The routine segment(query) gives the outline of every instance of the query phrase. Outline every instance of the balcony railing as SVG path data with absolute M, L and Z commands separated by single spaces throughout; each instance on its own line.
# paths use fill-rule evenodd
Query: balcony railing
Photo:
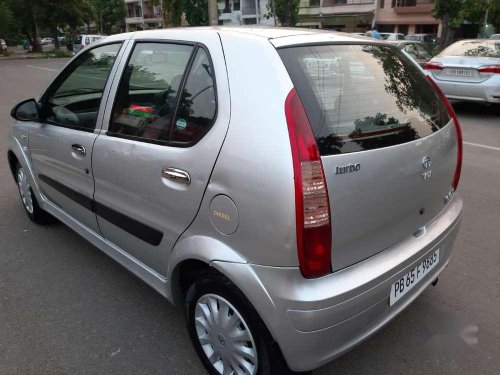
M 393 0 L 393 7 L 410 7 L 422 5 L 427 4 L 433 4 L 435 0 Z
M 434 0 L 393 0 L 392 4 L 395 13 L 426 13 L 431 12 L 434 6 Z

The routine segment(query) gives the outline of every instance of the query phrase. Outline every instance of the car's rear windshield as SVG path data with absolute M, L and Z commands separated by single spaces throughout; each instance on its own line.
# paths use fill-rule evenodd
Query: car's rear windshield
M 409 142 L 432 134 L 448 123 L 450 119 L 447 109 L 435 91 L 418 68 L 395 48 L 375 45 L 315 45 L 282 48 L 278 51 L 287 69 L 305 109 L 316 139 L 321 155 L 339 154 L 381 148 Z
M 486 57 L 500 58 L 500 41 L 490 40 L 471 40 L 469 41 L 464 41 L 458 42 L 452 45 L 443 51 L 440 55 L 443 56 Z
M 80 35 L 81 36 L 76 36 L 74 39 L 73 43 L 76 44 L 81 44 L 82 42 L 82 36 Z

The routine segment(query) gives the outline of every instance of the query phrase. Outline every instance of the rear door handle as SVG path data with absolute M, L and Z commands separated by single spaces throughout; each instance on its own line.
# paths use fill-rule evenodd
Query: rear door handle
M 184 184 L 189 185 L 191 181 L 189 173 L 185 171 L 176 168 L 168 167 L 164 167 L 162 170 L 162 176 L 170 180 L 180 183 Z
M 86 148 L 84 146 L 76 144 L 73 144 L 71 147 L 73 152 L 78 155 L 83 156 L 87 155 L 86 154 Z

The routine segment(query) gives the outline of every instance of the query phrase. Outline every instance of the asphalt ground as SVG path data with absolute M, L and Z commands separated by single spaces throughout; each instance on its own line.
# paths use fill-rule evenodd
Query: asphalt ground
M 7 163 L 7 141 L 9 125 L 13 122 L 8 113 L 17 101 L 38 96 L 67 60 L 0 60 L 0 374 L 205 374 L 191 344 L 186 329 L 182 310 L 175 308 L 145 284 L 62 224 L 45 227 L 33 224 L 25 214 Z M 437 286 L 428 288 L 412 305 L 372 338 L 332 363 L 314 372 L 316 374 L 500 374 L 500 120 L 493 108 L 477 104 L 457 103 L 455 107 L 461 122 L 465 142 L 463 171 L 459 191 L 465 201 L 463 223 L 455 245 L 452 261 L 441 275 Z

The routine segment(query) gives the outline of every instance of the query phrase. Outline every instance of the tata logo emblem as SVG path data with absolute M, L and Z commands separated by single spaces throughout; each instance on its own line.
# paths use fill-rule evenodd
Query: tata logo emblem
M 425 156 L 422 161 L 422 166 L 423 164 L 424 169 L 430 169 L 432 165 L 432 164 L 431 160 L 429 156 Z
M 422 160 L 422 165 L 425 170 L 425 171 L 422 175 L 423 180 L 427 180 L 427 179 L 431 178 L 432 174 L 432 170 L 430 169 L 432 165 L 431 159 L 429 156 L 425 156 Z

